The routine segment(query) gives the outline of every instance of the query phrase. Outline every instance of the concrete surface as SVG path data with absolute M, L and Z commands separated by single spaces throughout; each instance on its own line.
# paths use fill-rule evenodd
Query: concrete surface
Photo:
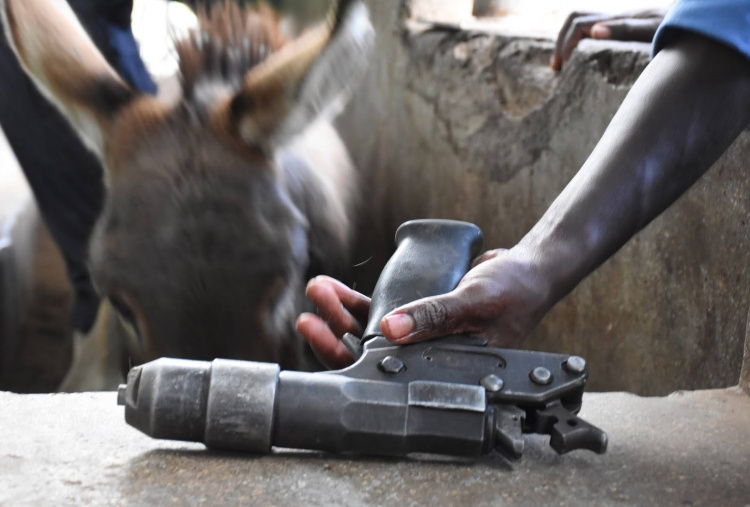
M 364 198 L 356 262 L 373 259 L 357 272 L 357 286 L 367 291 L 392 250 L 394 232 L 399 224 L 413 218 L 439 217 L 473 221 L 484 230 L 486 248 L 510 247 L 523 237 L 585 161 L 637 77 L 649 61 L 649 44 L 583 41 L 562 73 L 556 75 L 548 66 L 553 46 L 552 39 L 509 36 L 489 22 L 473 30 L 420 30 L 411 14 L 423 12 L 420 0 L 367 0 L 379 38 L 369 75 L 341 120 L 341 131 L 363 176 Z M 590 390 L 662 395 L 680 389 L 701 389 L 738 385 L 750 306 L 750 185 L 746 166 L 750 153 L 750 134 L 745 133 L 697 185 L 553 309 L 524 344 L 529 349 L 581 354 L 592 366 Z
M 578 450 L 562 457 L 555 454 L 542 436 L 530 439 L 522 461 L 511 464 L 495 455 L 474 462 L 428 461 L 350 457 L 277 450 L 273 455 L 263 457 L 206 451 L 202 445 L 151 440 L 124 424 L 123 409 L 115 405 L 115 393 L 62 395 L 18 395 L 0 392 L 0 504 L 6 507 L 40 505 L 242 505 L 310 506 L 421 505 L 673 505 L 742 506 L 750 504 L 750 398 L 735 389 L 682 393 L 663 398 L 643 398 L 623 393 L 586 394 L 582 416 L 609 433 L 610 449 L 604 456 Z

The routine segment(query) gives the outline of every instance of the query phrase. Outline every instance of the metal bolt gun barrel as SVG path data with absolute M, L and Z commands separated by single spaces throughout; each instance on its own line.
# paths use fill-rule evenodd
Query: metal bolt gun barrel
M 481 247 L 482 233 L 472 224 L 443 220 L 418 220 L 403 224 L 396 233 L 397 250 L 384 269 L 374 291 L 368 324 L 362 339 L 348 335 L 344 341 L 358 360 L 350 367 L 337 371 L 313 373 L 282 371 L 274 364 L 217 359 L 211 362 L 170 359 L 161 359 L 133 368 L 118 394 L 118 403 L 125 406 L 125 421 L 153 438 L 202 442 L 211 448 L 267 453 L 274 447 L 385 455 L 424 453 L 474 457 L 496 450 L 513 460 L 522 457 L 525 433 L 550 434 L 550 446 L 561 454 L 578 448 L 604 453 L 607 447 L 607 434 L 576 416 L 580 409 L 587 376 L 586 362 L 578 356 L 489 348 L 485 340 L 472 336 L 451 336 L 438 340 L 397 347 L 382 337 L 378 322 L 390 311 L 413 300 L 450 291 L 457 285 Z

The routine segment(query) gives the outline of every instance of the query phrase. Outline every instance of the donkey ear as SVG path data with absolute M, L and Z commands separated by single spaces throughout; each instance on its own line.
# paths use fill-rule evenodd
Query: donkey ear
M 341 0 L 335 3 L 328 22 L 304 34 L 275 53 L 245 76 L 243 87 L 230 103 L 230 120 L 234 129 L 246 144 L 274 147 L 285 144 L 320 117 L 331 117 L 338 113 L 366 71 L 370 53 L 374 43 L 374 33 L 366 6 L 359 0 Z
M 136 95 L 109 65 L 90 39 L 65 0 L 0 0 L 0 12 L 6 36 L 24 69 L 44 95 L 61 110 L 87 145 L 101 157 L 104 150 L 104 137 L 114 115 Z

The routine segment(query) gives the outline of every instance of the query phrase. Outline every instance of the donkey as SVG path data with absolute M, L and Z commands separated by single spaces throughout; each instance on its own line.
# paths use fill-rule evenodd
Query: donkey
M 283 34 L 279 19 L 269 7 L 241 8 L 225 0 L 200 16 L 199 28 L 177 45 L 182 94 L 170 101 L 137 94 L 125 84 L 97 50 L 64 0 L 0 0 L 0 12 L 6 33 L 23 68 L 46 97 L 60 109 L 89 148 L 102 160 L 108 196 L 90 243 L 90 271 L 105 304 L 93 332 L 108 336 L 82 340 L 96 352 L 78 353 L 63 390 L 115 388 L 128 361 L 139 363 L 163 356 L 205 360 L 217 357 L 275 362 L 286 368 L 304 368 L 302 342 L 294 331 L 294 322 L 304 303 L 304 282 L 316 273 L 338 274 L 347 261 L 351 215 L 355 197 L 355 172 L 346 149 L 329 122 L 364 74 L 374 35 L 366 7 L 357 0 L 336 1 L 328 21 L 290 41 Z M 113 315 L 117 315 L 126 330 L 124 343 L 113 342 Z M 92 369 L 90 361 L 104 361 L 93 379 L 81 373 Z

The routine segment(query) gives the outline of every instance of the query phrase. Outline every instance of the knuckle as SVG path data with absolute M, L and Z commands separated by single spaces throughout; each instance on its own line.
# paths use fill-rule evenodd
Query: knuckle
M 578 18 L 582 17 L 586 15 L 587 14 L 583 11 L 574 10 L 574 11 L 570 13 L 567 19 L 570 21 L 572 21 Z
M 447 306 L 441 301 L 429 300 L 426 301 L 416 309 L 414 316 L 418 331 L 434 331 L 440 329 L 444 324 L 448 318 L 448 311 Z
M 461 290 L 461 296 L 463 303 L 463 316 L 467 318 L 476 318 L 492 312 L 492 308 L 496 306 L 501 294 L 498 294 L 495 288 L 486 283 L 477 282 L 469 284 Z
M 318 275 L 309 280 L 308 285 L 308 286 L 322 284 L 320 283 L 324 283 L 327 281 L 327 277 L 326 277 L 322 275 Z
M 617 34 L 620 38 L 627 38 L 631 36 L 633 32 L 637 30 L 633 23 L 628 21 L 626 21 L 612 27 Z
M 591 26 L 592 22 L 585 18 L 578 18 L 572 23 L 568 34 L 572 37 L 578 34 L 583 31 L 588 27 Z
M 477 258 L 477 261 L 482 262 L 484 262 L 495 258 L 501 255 L 505 252 L 505 250 L 499 249 L 494 249 L 496 250 L 491 250 L 484 253 Z

